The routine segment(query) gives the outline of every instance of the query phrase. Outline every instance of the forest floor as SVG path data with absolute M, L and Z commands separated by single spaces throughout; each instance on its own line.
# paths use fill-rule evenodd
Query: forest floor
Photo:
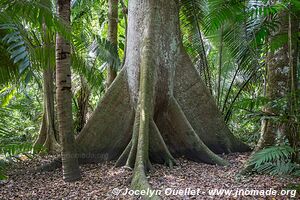
M 232 164 L 229 166 L 223 167 L 197 163 L 183 159 L 178 159 L 178 165 L 171 169 L 161 165 L 153 165 L 153 169 L 149 172 L 149 181 L 156 193 L 163 197 L 163 199 L 300 199 L 299 193 L 295 196 L 293 185 L 300 183 L 300 179 L 288 177 L 276 177 L 265 175 L 258 175 L 247 177 L 241 177 L 237 174 L 250 154 L 232 154 L 222 156 Z M 49 161 L 50 157 L 39 157 L 32 160 L 24 161 L 19 163 L 10 170 L 8 181 L 0 184 L 0 199 L 98 199 L 102 200 L 107 199 L 136 199 L 136 196 L 130 196 L 131 190 L 125 194 L 130 185 L 130 180 L 131 172 L 125 168 L 114 168 L 114 163 L 112 162 L 85 165 L 81 166 L 82 176 L 82 180 L 72 183 L 65 183 L 62 179 L 62 173 L 61 168 L 51 172 L 42 172 L 36 173 L 28 172 L 33 168 Z M 250 191 L 255 192 L 266 192 L 266 196 L 252 196 Z M 215 189 L 227 191 L 227 194 L 223 193 L 222 195 L 213 194 Z M 276 191 L 277 195 L 271 194 Z M 268 195 L 268 190 L 271 195 Z M 291 190 L 286 194 L 288 190 Z

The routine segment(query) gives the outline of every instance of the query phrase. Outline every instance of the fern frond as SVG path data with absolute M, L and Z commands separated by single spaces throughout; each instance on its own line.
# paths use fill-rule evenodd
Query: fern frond
M 268 173 L 272 175 L 284 175 L 295 174 L 299 173 L 300 167 L 299 165 L 291 161 L 292 156 L 295 152 L 295 150 L 291 147 L 287 145 L 284 145 L 280 146 L 275 146 L 266 148 L 254 154 L 251 158 L 249 164 L 255 167 L 254 168 L 253 170 L 258 172 L 259 173 Z

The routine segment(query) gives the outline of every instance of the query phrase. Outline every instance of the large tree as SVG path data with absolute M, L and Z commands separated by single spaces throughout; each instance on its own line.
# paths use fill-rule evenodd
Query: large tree
M 70 55 L 71 51 L 70 47 L 70 43 L 63 38 L 60 34 L 57 34 L 56 41 L 56 90 L 57 106 L 58 118 L 59 130 L 62 148 L 62 157 L 63 175 L 65 181 L 74 181 L 80 179 L 80 173 L 77 156 L 75 149 L 75 140 L 73 132 L 72 105 L 71 77 L 70 65 L 71 65 Z M 66 24 L 66 26 L 70 26 L 70 0 L 57 0 L 57 9 L 58 15 Z
M 127 54 L 124 66 L 77 138 L 78 147 L 80 152 L 97 161 L 104 159 L 118 159 L 117 166 L 126 165 L 134 169 L 132 184 L 134 188 L 143 188 L 148 187 L 145 171 L 150 168 L 150 162 L 164 163 L 171 166 L 174 164 L 174 157 L 183 156 L 195 161 L 204 162 L 212 164 L 226 165 L 228 163 L 214 153 L 224 153 L 249 150 L 247 146 L 235 138 L 226 126 L 220 113 L 217 108 L 213 99 L 207 88 L 198 75 L 183 47 L 179 24 L 179 1 L 155 0 L 148 0 L 140 1 L 128 0 L 128 11 Z

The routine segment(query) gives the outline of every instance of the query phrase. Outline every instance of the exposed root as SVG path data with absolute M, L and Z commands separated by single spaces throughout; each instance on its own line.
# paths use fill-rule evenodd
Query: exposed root
M 138 137 L 137 143 L 136 154 L 135 162 L 132 181 L 131 183 L 131 187 L 136 190 L 143 191 L 141 190 L 147 191 L 147 190 L 151 191 L 152 190 L 150 185 L 146 176 L 146 172 L 151 169 L 151 164 L 149 158 L 149 125 L 150 119 L 149 112 L 146 108 L 142 114 L 137 114 L 137 116 L 143 115 L 140 117 L 136 117 L 135 128 L 134 134 Z M 160 199 L 159 197 L 154 195 L 152 197 L 151 193 L 147 193 L 143 198 L 148 199 Z
M 44 112 L 42 121 L 40 129 L 38 138 L 35 142 L 33 146 L 34 153 L 39 153 L 42 148 L 45 148 L 48 153 L 53 154 L 60 153 L 61 149 L 61 147 L 60 145 L 55 138 L 53 128 L 49 125 L 48 124 L 47 120 L 47 116 L 45 112 Z
M 244 152 L 252 150 L 248 146 L 237 139 L 230 131 L 226 125 L 221 114 L 216 105 L 211 94 L 199 76 L 190 59 L 184 50 L 181 48 L 181 54 L 176 69 L 174 84 L 174 96 L 181 108 L 187 119 L 199 137 L 206 145 L 209 149 L 216 153 Z
M 158 163 L 163 163 L 168 166 L 171 167 L 172 167 L 177 164 L 175 160 L 171 154 L 160 133 L 154 121 L 152 120 L 151 119 L 150 126 L 150 150 L 149 148 L 150 154 L 150 158 L 151 160 L 155 160 Z
M 153 200 L 151 199 L 155 200 L 160 199 L 160 197 L 155 195 L 154 192 L 150 192 L 152 191 L 151 187 L 146 176 L 145 172 L 145 168 L 143 164 L 142 163 L 138 163 L 135 165 L 137 165 L 134 171 L 133 178 L 131 184 L 131 186 L 133 189 L 141 191 L 142 190 L 147 191 L 151 191 L 149 192 L 147 192 L 147 196 L 143 196 L 144 199 L 148 199 Z
M 45 141 L 43 145 L 43 147 L 47 149 L 50 154 L 54 154 L 62 152 L 61 151 L 61 147 L 59 143 L 57 141 L 54 135 L 54 132 L 52 130 L 48 130 L 47 132 L 47 136 Z
M 201 140 L 192 127 L 178 104 L 175 98 L 171 98 L 168 108 L 168 120 L 170 125 L 173 129 L 174 132 L 172 136 L 174 141 L 178 141 L 182 143 L 176 145 L 180 145 L 182 149 L 181 150 L 180 154 L 182 154 L 188 158 L 195 161 L 199 161 L 211 164 L 225 165 L 229 164 L 224 160 L 211 151 Z
M 46 135 L 46 138 L 42 144 L 41 142 L 42 140 L 40 139 L 44 136 L 39 136 L 39 137 L 36 141 L 33 146 L 33 149 L 35 154 L 40 153 L 42 153 L 41 150 L 45 149 L 47 153 L 52 154 L 57 154 L 61 152 L 61 147 L 59 143 L 56 140 L 53 134 L 49 134 L 49 132 L 45 133 L 44 135 Z M 39 134 L 42 135 L 44 134 Z
M 125 166 L 132 168 L 134 168 L 135 161 L 137 152 L 138 140 L 138 135 L 140 119 L 140 114 L 138 109 L 138 113 L 137 111 L 136 115 L 133 130 L 132 141 L 132 145 L 126 162 Z
M 147 109 L 143 110 L 144 111 L 141 115 L 141 109 L 138 107 L 135 119 L 132 138 L 130 143 L 133 142 L 127 146 L 122 155 L 125 155 L 128 150 L 130 145 L 131 146 L 126 163 L 126 166 L 130 167 L 134 162 L 134 169 L 132 178 L 131 187 L 136 190 L 151 190 L 151 187 L 146 176 L 146 172 L 151 169 L 151 164 L 149 158 L 149 125 L 150 117 L 147 113 Z M 149 196 L 143 196 L 143 198 L 150 199 L 160 199 L 156 196 L 147 195 Z M 120 157 L 119 159 L 125 160 L 124 159 Z
M 170 152 L 153 119 L 143 113 L 143 117 L 141 117 L 140 109 L 138 109 L 135 119 L 132 138 L 131 140 L 119 158 L 116 165 L 118 166 L 125 165 L 131 168 L 132 163 L 135 162 L 131 185 L 133 189 L 140 190 L 151 191 L 151 187 L 148 182 L 146 174 L 151 167 L 150 159 L 160 163 L 164 163 L 171 167 L 175 164 L 175 160 Z M 221 165 L 227 165 L 227 162 L 215 154 L 202 142 L 189 123 L 180 107 L 175 99 L 171 97 L 166 116 L 168 123 L 174 132 L 171 136 L 173 142 L 175 141 L 176 145 L 181 148 L 179 150 L 181 154 L 192 160 Z M 149 195 L 153 193 L 149 192 L 148 195 L 143 197 L 147 199 L 158 199 L 160 197 Z
M 42 121 L 39 132 L 39 135 L 33 146 L 35 151 L 38 151 L 43 145 L 46 139 L 46 135 L 47 129 L 46 125 L 47 121 L 45 111 L 43 114 Z M 39 152 L 34 152 L 37 153 Z
M 115 167 L 120 167 L 125 165 L 127 160 L 128 160 L 129 154 L 132 148 L 132 138 L 131 140 L 128 144 L 123 152 L 116 162 L 115 165 Z
M 117 159 L 130 141 L 134 119 L 134 109 L 131 104 L 129 95 L 127 79 L 125 75 L 125 68 L 123 68 L 106 93 L 82 130 L 76 140 L 78 147 L 78 152 L 90 155 L 85 159 L 91 162 L 98 162 Z
M 33 170 L 36 172 L 54 171 L 54 170 L 62 167 L 62 162 L 61 157 L 57 157 L 59 158 L 56 158 L 52 161 L 51 162 L 41 166 Z
M 138 140 L 138 131 L 139 127 L 140 115 L 138 111 L 135 116 L 134 126 L 133 128 L 133 132 L 131 140 L 121 155 L 117 161 L 116 166 L 121 166 L 125 165 L 127 167 L 132 169 L 134 166 L 135 161 L 136 157 L 137 148 Z

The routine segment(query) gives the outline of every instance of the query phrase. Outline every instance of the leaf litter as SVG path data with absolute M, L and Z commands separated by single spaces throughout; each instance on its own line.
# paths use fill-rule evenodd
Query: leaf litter
M 211 190 L 217 189 L 232 190 L 232 192 L 250 190 L 275 190 L 279 192 L 284 189 L 289 189 L 290 185 L 295 185 L 300 183 L 300 178 L 272 176 L 268 175 L 254 175 L 247 177 L 239 176 L 239 173 L 248 157 L 248 153 L 238 154 L 221 155 L 230 162 L 230 165 L 224 167 L 193 162 L 182 158 L 177 159 L 177 165 L 171 168 L 161 165 L 154 164 L 150 172 L 148 173 L 149 181 L 154 191 L 160 191 L 159 195 L 164 199 L 178 200 L 181 199 L 262 199 L 300 199 L 299 193 L 294 197 L 290 195 L 263 196 L 241 195 L 212 195 Z M 0 185 L 0 199 L 98 199 L 102 200 L 119 199 L 140 199 L 140 197 L 129 195 L 126 191 L 130 190 L 130 179 L 132 172 L 125 167 L 117 168 L 114 167 L 114 162 L 109 162 L 94 164 L 81 165 L 82 180 L 71 183 L 65 183 L 62 179 L 62 172 L 60 168 L 49 172 L 32 172 L 33 168 L 48 162 L 55 157 L 47 156 L 45 157 L 39 157 L 18 163 L 9 170 L 9 179 Z M 116 195 L 116 190 L 120 194 Z M 197 192 L 195 195 L 191 191 Z

